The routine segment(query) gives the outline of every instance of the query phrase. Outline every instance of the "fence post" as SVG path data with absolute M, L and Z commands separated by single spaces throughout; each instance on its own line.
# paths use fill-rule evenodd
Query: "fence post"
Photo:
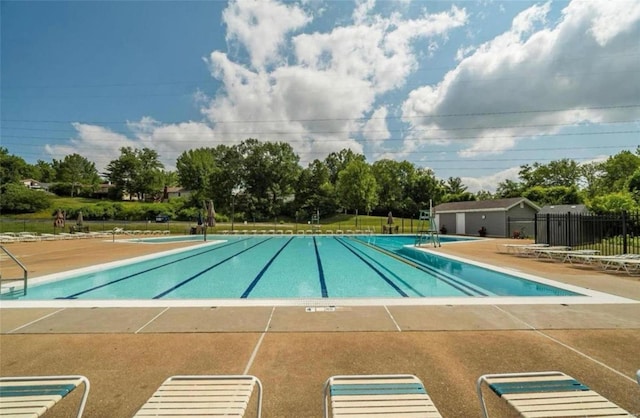
M 551 241 L 551 235 L 550 226 L 551 228 L 550 221 L 550 215 L 548 212 L 546 215 L 546 244 L 551 245 L 553 245 Z
M 565 245 L 570 248 L 572 247 L 572 242 L 571 235 L 572 229 L 571 224 L 572 220 L 571 216 L 571 212 L 567 212 L 566 223 L 566 232 L 567 236 L 566 239 L 566 243 Z
M 623 246 L 623 254 L 627 254 L 628 252 L 628 243 L 627 234 L 626 215 L 626 211 L 622 211 L 622 226 Z
M 534 242 L 537 243 L 538 243 L 538 213 L 534 214 Z

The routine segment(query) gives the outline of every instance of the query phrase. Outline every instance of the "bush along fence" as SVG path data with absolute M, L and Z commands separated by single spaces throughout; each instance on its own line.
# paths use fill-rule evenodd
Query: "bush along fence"
M 625 212 L 618 213 L 594 214 L 539 214 L 535 216 L 535 242 L 547 244 L 553 246 L 565 246 L 577 249 L 592 249 L 600 251 L 603 255 L 618 254 L 640 254 L 640 212 L 633 213 Z

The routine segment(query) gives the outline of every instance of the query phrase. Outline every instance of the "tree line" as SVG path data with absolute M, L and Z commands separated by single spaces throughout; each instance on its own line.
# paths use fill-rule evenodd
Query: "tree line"
M 237 220 L 263 221 L 281 217 L 300 220 L 309 219 L 311 215 L 330 216 L 340 211 L 345 211 L 386 216 L 390 210 L 395 216 L 415 217 L 419 210 L 438 203 L 524 196 L 539 205 L 585 203 L 593 212 L 634 211 L 640 209 L 640 146 L 633 152 L 626 150 L 609 157 L 604 161 L 580 164 L 570 159 L 556 160 L 546 164 L 536 162 L 520 166 L 518 179 L 499 182 L 495 193 L 484 191 L 471 194 L 458 176 L 440 180 L 431 169 L 419 167 L 410 162 L 384 159 L 369 163 L 364 156 L 347 149 L 331 153 L 323 160 L 316 159 L 303 168 L 299 163 L 299 157 L 286 142 L 262 142 L 256 139 L 247 139 L 235 146 L 222 145 L 187 150 L 177 158 L 175 171 L 166 171 L 157 152 L 148 148 L 121 147 L 119 157 L 109 162 L 104 173 L 99 173 L 92 161 L 78 154 L 67 155 L 62 160 L 42 161 L 32 164 L 0 147 L 1 213 L 33 212 L 42 209 L 42 193 L 29 191 L 19 182 L 27 177 L 50 185 L 50 193 L 66 196 L 93 196 L 102 181 L 112 182 L 109 198 L 117 201 L 126 196 L 141 201 L 162 201 L 164 187 L 179 185 L 192 192 L 185 204 L 197 208 L 202 207 L 202 202 L 212 200 L 218 212 L 229 213 L 233 211 Z

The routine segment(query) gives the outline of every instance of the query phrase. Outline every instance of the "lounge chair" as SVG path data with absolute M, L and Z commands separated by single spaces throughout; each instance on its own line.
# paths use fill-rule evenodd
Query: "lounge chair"
M 484 418 L 488 418 L 487 410 L 483 395 L 482 384 L 485 383 L 490 389 L 504 400 L 524 417 L 614 417 L 631 416 L 631 414 L 571 377 L 561 372 L 556 371 L 542 372 L 498 374 L 482 375 L 477 382 L 477 392 Z
M 413 375 L 342 375 L 330 377 L 326 382 L 324 388 L 324 417 L 381 417 L 385 416 L 394 417 L 442 417 L 427 393 L 421 380 Z
M 255 387 L 258 388 L 256 416 L 261 418 L 262 398 L 262 384 L 258 378 L 250 375 L 185 375 L 168 377 L 153 395 L 141 408 L 134 417 L 163 416 L 179 415 L 180 417 L 219 415 L 240 417 L 244 416 Z
M 0 235 L 0 243 L 2 244 L 18 242 L 18 238 L 8 235 Z
M 83 376 L 46 376 L 12 377 L 0 377 L 0 416 L 31 417 L 39 417 L 79 386 L 84 383 L 84 390 L 77 414 L 78 418 L 82 416 L 90 388 L 89 380 Z
M 571 256 L 597 255 L 601 251 L 591 249 L 569 250 L 557 250 L 543 248 L 535 249 L 535 251 L 540 259 L 542 256 L 546 256 L 550 259 L 555 260 L 559 260 L 563 262 L 570 261 Z

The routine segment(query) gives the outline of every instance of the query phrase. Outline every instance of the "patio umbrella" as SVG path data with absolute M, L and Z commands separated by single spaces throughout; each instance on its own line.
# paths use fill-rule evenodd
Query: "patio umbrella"
M 79 211 L 78 214 L 77 221 L 77 225 L 79 226 L 83 226 L 83 216 L 82 211 Z
M 198 213 L 198 217 L 197 224 L 198 226 L 202 226 L 203 224 L 203 220 L 202 211 L 199 211 Z
M 168 201 L 169 197 L 168 190 L 168 188 L 165 184 L 163 191 L 163 201 Z
M 388 214 L 387 223 L 388 225 L 392 225 L 394 223 L 393 218 L 393 216 L 391 210 Z
M 207 225 L 213 227 L 215 227 L 215 212 L 214 205 L 212 200 L 209 200 L 207 204 Z

